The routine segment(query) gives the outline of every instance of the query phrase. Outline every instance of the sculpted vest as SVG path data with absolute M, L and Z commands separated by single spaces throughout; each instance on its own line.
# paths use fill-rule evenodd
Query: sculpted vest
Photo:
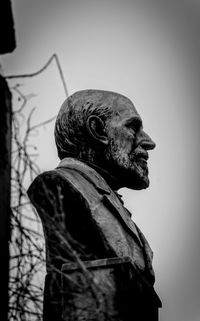
M 89 242 L 94 243 L 97 237 L 101 245 L 104 250 L 104 254 L 98 255 L 98 250 L 95 254 L 94 258 L 88 260 L 88 256 L 84 254 L 84 250 L 81 256 L 81 262 L 77 256 L 78 261 L 67 259 L 61 265 L 61 274 L 59 286 L 62 293 L 58 295 L 60 318 L 59 320 L 112 320 L 127 321 L 132 320 L 139 321 L 150 320 L 154 321 L 158 320 L 158 308 L 162 305 L 153 288 L 154 280 L 154 275 L 152 267 L 152 252 L 144 236 L 136 225 L 131 219 L 129 211 L 124 206 L 117 194 L 111 189 L 102 176 L 89 166 L 82 162 L 71 158 L 65 158 L 54 171 L 48 172 L 56 177 L 60 177 L 65 183 L 79 198 L 83 207 L 87 209 L 88 219 L 92 228 L 95 232 L 95 238 L 89 236 L 90 228 L 86 229 L 82 237 L 82 243 L 87 243 L 89 237 Z M 47 250 L 47 269 L 50 276 L 52 275 L 50 265 L 53 248 L 50 235 L 48 217 L 41 208 L 41 204 L 37 203 L 36 198 L 38 184 L 37 179 L 31 186 L 28 192 L 29 196 L 36 208 L 41 218 L 46 236 Z M 50 284 L 47 278 L 46 285 L 46 300 L 51 302 Z M 78 218 L 82 215 L 80 206 L 80 213 L 73 214 Z M 51 320 L 46 311 L 45 320 Z M 42 182 L 44 180 L 46 173 L 41 175 Z M 75 223 L 72 223 L 72 230 L 76 228 Z M 66 198 L 65 194 L 61 197 Z

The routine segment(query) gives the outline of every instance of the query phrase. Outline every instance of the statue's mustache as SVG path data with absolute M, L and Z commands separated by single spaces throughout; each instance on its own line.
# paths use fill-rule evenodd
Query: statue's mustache
M 139 159 L 143 159 L 143 160 L 147 161 L 149 157 L 148 152 L 140 147 L 137 148 L 133 150 L 132 151 L 130 154 L 131 159 L 135 159 L 135 160 Z

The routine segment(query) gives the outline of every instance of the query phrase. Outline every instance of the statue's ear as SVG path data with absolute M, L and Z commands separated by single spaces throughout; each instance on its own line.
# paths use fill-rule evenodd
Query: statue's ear
M 100 142 L 104 144 L 108 144 L 108 138 L 105 129 L 105 125 L 101 118 L 97 116 L 93 115 L 92 115 L 88 117 L 87 122 L 87 128 L 89 133 L 94 140 Z

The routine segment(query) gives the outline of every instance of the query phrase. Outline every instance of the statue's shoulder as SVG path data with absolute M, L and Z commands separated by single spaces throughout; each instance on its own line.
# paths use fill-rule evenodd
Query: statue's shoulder
M 54 191 L 58 187 L 64 190 L 66 196 L 66 191 L 70 191 L 74 193 L 80 194 L 86 199 L 91 199 L 95 200 L 99 199 L 102 194 L 110 194 L 111 192 L 110 188 L 101 175 L 98 173 L 91 167 L 79 160 L 72 158 L 64 158 L 54 170 L 46 171 L 38 175 L 34 180 L 27 191 L 29 196 L 33 194 L 37 194 L 45 190 L 50 190 Z
M 51 184 L 60 183 L 63 179 L 62 175 L 55 169 L 47 171 L 45 171 L 36 176 L 34 180 L 32 182 L 28 190 L 35 188 L 39 188 L 37 187 L 42 186 L 48 184 L 49 186 L 53 185 Z
M 57 173 L 67 180 L 75 185 L 79 188 L 83 188 L 85 190 L 87 185 L 87 188 L 92 189 L 96 189 L 96 191 L 104 192 L 110 194 L 111 190 L 107 183 L 101 175 L 94 169 L 87 164 L 79 160 L 72 158 L 66 158 L 64 159 L 63 159 L 55 170 Z
M 65 182 L 66 184 L 67 180 L 69 182 L 73 179 L 71 178 L 76 178 L 77 174 L 82 175 L 85 173 L 85 176 L 90 176 L 91 173 L 88 169 L 89 167 L 83 165 L 85 164 L 75 159 L 69 158 L 70 159 L 66 158 L 65 159 L 61 161 L 57 167 L 51 170 L 45 171 L 36 176 L 34 180 L 32 182 L 30 186 L 31 187 L 40 185 L 45 184 L 59 184 Z
M 37 208 L 38 212 L 42 206 L 49 209 L 49 202 L 52 207 L 52 202 L 56 197 L 57 203 L 59 196 L 68 204 L 72 204 L 76 199 L 76 202 L 82 202 L 82 197 L 81 192 L 83 184 L 79 181 L 79 186 L 77 186 L 76 181 L 78 182 L 73 173 L 68 169 L 55 168 L 54 170 L 45 171 L 41 173 L 34 179 L 30 185 L 27 190 L 27 194 L 29 198 L 33 204 Z
M 57 192 L 58 186 L 60 190 L 64 188 L 66 191 L 66 182 L 60 174 L 55 170 L 49 170 L 51 171 L 46 171 L 42 173 L 41 173 L 37 176 L 35 178 L 30 185 L 27 190 L 27 196 L 28 194 L 30 200 L 35 204 L 36 203 L 40 203 L 45 200 L 43 199 L 48 199 L 50 194 L 55 195 Z

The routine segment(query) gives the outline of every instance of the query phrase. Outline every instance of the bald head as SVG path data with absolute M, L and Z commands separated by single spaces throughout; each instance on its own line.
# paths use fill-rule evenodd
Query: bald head
M 77 92 L 68 98 L 62 105 L 57 118 L 55 128 L 55 137 L 59 158 L 72 157 L 91 162 L 105 170 L 117 179 L 118 184 L 116 188 L 127 187 L 134 189 L 141 189 L 149 187 L 148 170 L 148 150 L 154 149 L 155 145 L 148 135 L 144 132 L 141 118 L 131 101 L 124 96 L 113 92 L 98 90 L 85 90 Z
M 130 100 L 124 96 L 114 92 L 99 90 L 91 90 L 83 90 L 75 93 L 66 99 L 62 105 L 57 117 L 55 128 L 55 139 L 59 158 L 61 159 L 65 157 L 79 157 L 81 152 L 88 150 L 92 142 L 91 139 L 91 135 L 89 135 L 87 123 L 90 116 L 95 116 L 100 118 L 105 128 L 108 121 L 117 110 L 120 105 L 124 105 L 126 103 L 132 104 Z

